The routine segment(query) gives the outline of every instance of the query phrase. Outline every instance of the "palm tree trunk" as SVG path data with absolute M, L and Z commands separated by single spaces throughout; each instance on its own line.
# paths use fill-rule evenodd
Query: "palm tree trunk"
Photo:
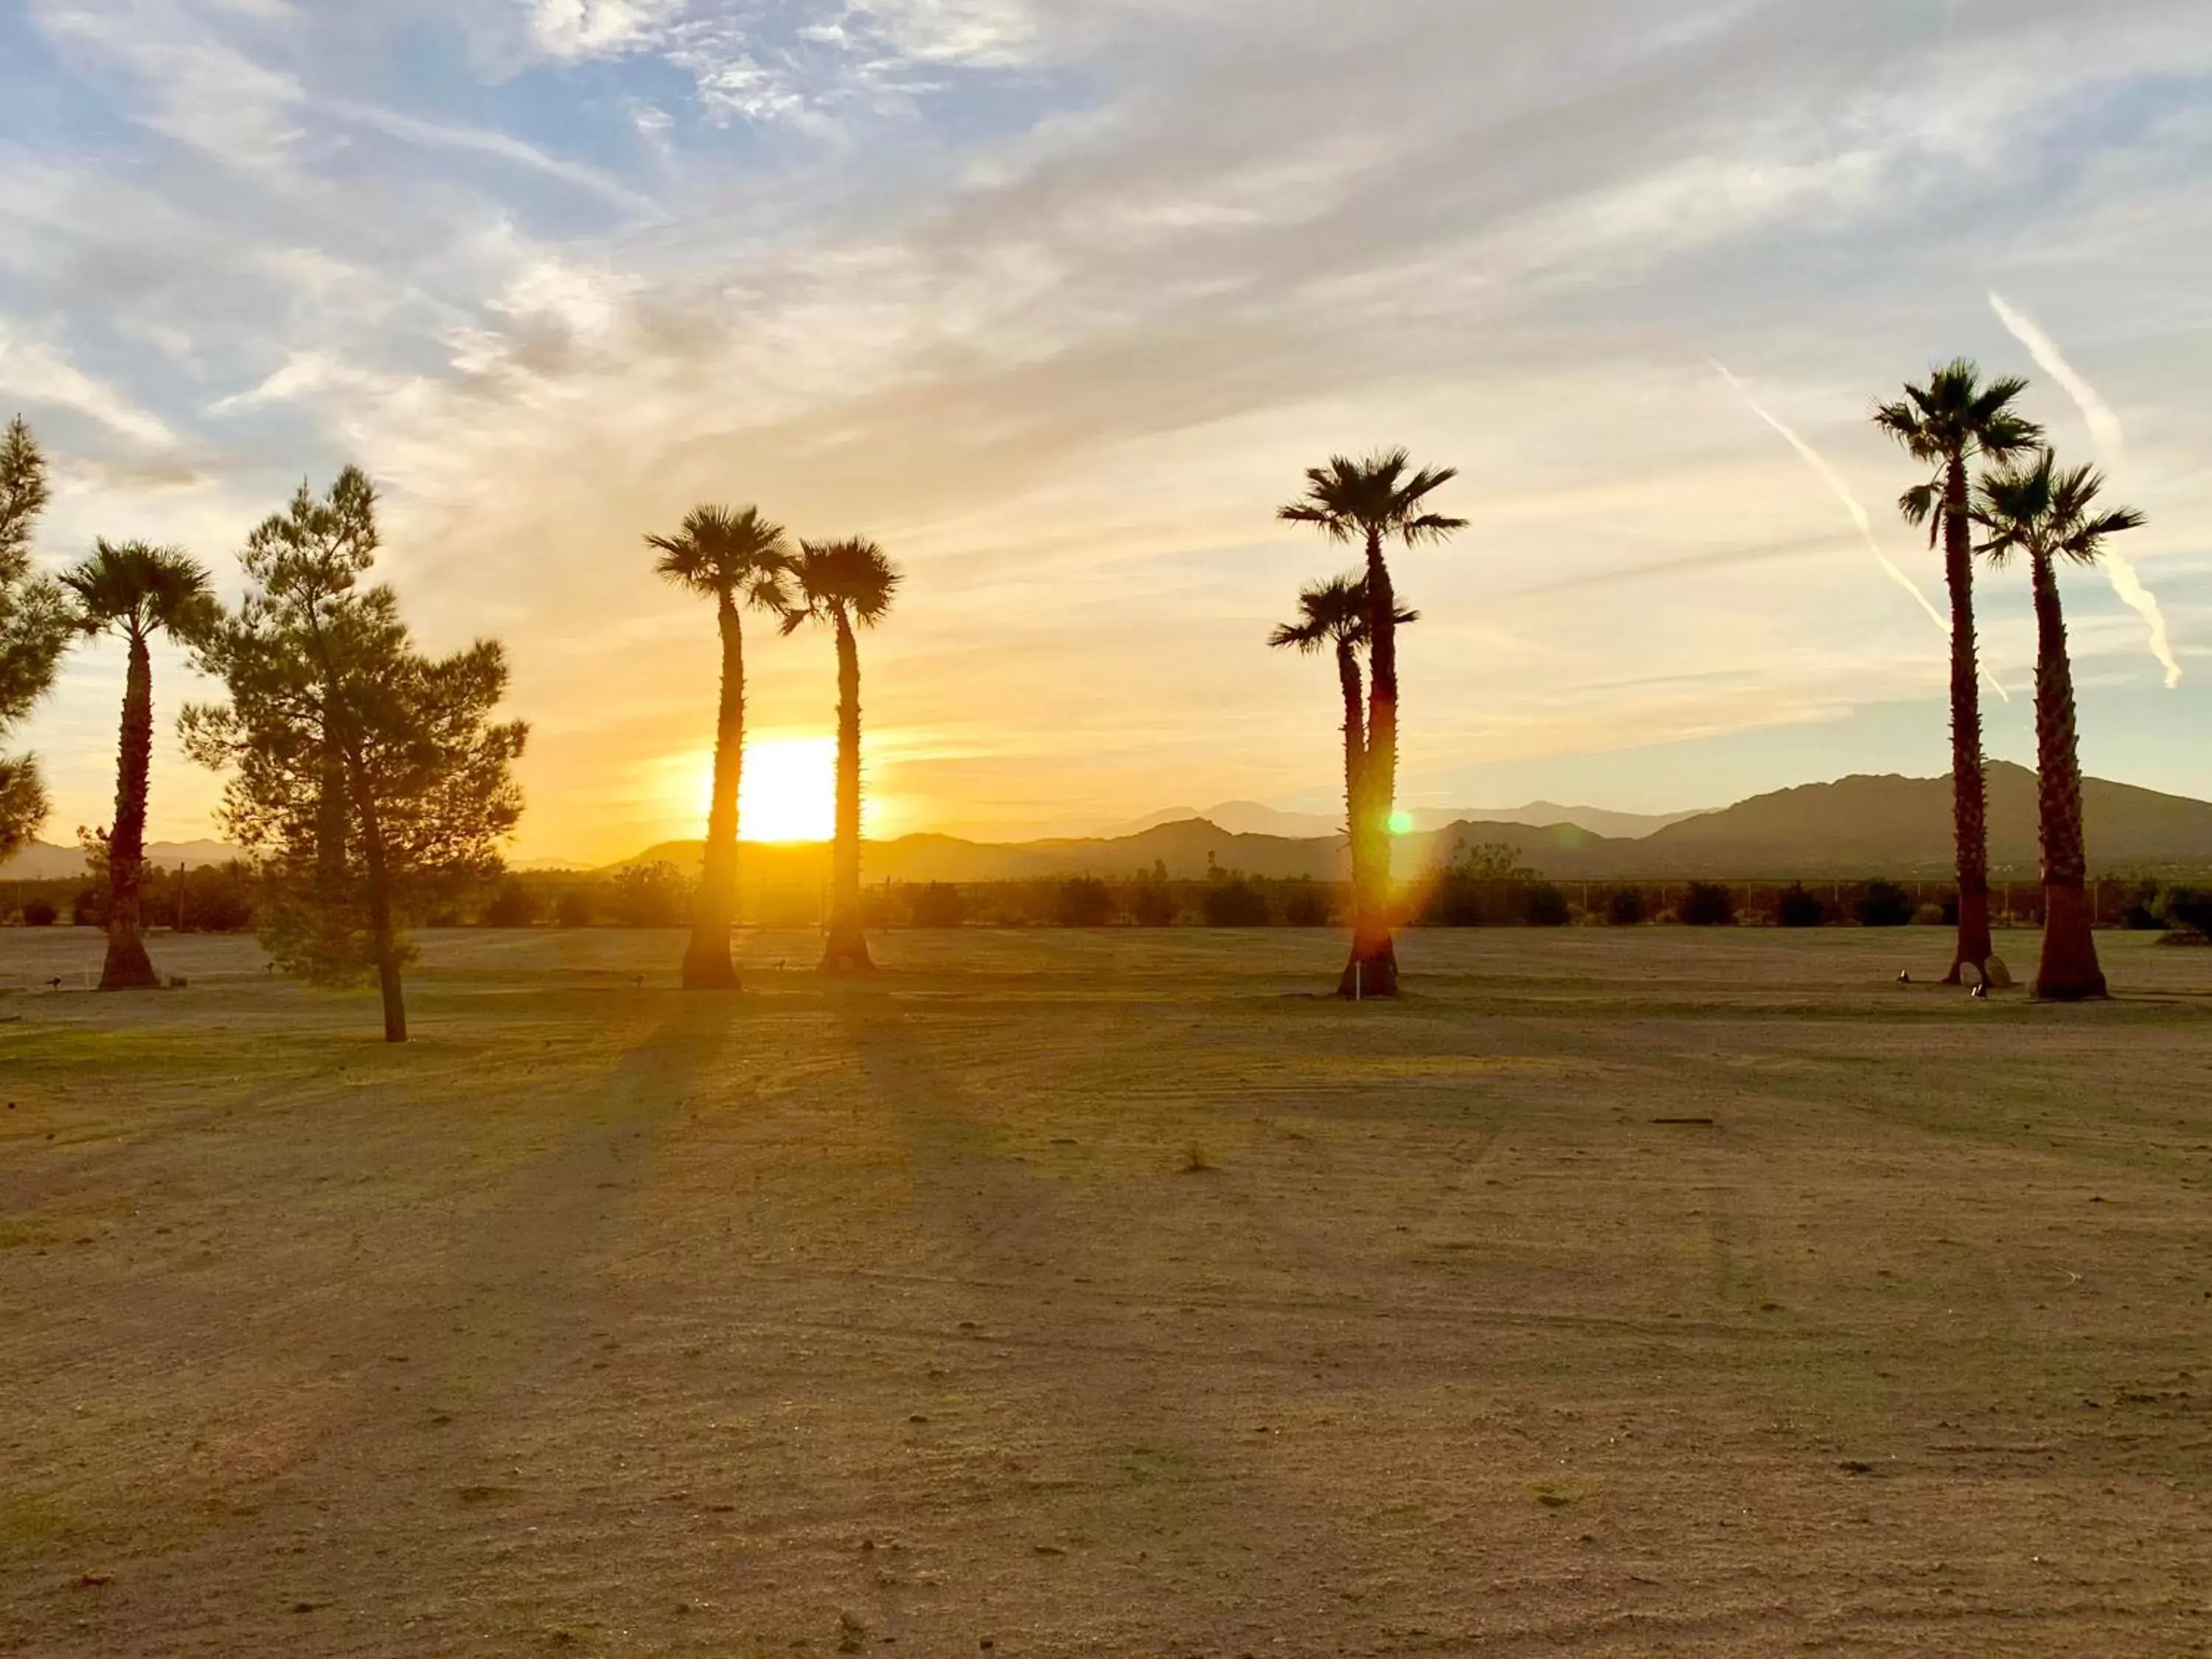
M 1395 997 L 1398 991 L 1398 967 L 1389 915 L 1390 877 L 1389 820 L 1394 808 L 1397 754 L 1398 696 L 1395 634 L 1397 607 L 1379 529 L 1369 529 L 1366 549 L 1370 610 L 1369 635 L 1372 676 L 1365 755 L 1361 764 L 1352 830 L 1356 888 L 1353 950 L 1339 987 L 1344 997 Z
M 1363 683 L 1356 647 L 1350 641 L 1338 641 L 1336 650 L 1345 714 L 1343 731 L 1344 743 L 1347 835 L 1351 850 L 1353 888 L 1356 896 L 1362 885 L 1364 842 L 1356 831 L 1360 806 L 1360 784 L 1366 750 Z
M 872 969 L 860 918 L 861 796 L 860 673 L 856 642 L 848 617 L 841 609 L 834 615 L 839 672 L 838 747 L 831 906 L 823 966 L 825 971 L 866 973 Z
M 732 958 L 731 937 L 737 908 L 738 806 L 743 759 L 745 686 L 742 623 L 733 596 L 725 592 L 719 598 L 718 617 L 722 657 L 712 798 L 701 883 L 695 903 L 692 933 L 683 963 L 683 987 L 695 990 L 735 990 L 740 979 Z
M 1963 457 L 1954 457 L 1949 465 L 1944 514 L 1947 577 L 1952 611 L 1951 700 L 1959 926 L 1954 959 L 1946 983 L 1959 984 L 1967 964 L 1984 974 L 1994 951 L 1990 930 L 1987 858 L 1986 804 L 1977 636 L 1973 602 L 1972 549 L 1966 467 Z
M 142 909 L 144 852 L 153 721 L 150 659 L 145 639 L 134 630 L 130 636 L 126 688 L 121 721 L 116 814 L 109 849 L 111 894 L 106 949 L 100 988 L 104 992 L 155 988 L 161 983 L 143 943 Z
M 2083 1000 L 2109 994 L 2096 950 L 2086 890 L 2087 865 L 2075 707 L 2066 631 L 2056 573 L 2047 555 L 2033 558 L 2033 575 L 2039 635 L 2037 713 L 2039 811 L 2045 896 L 2045 938 L 2033 994 L 2040 1000 Z

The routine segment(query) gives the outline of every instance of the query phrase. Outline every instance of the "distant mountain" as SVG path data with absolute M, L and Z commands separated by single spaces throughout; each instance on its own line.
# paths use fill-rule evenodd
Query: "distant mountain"
M 1521 807 L 1500 809 L 1413 809 L 1411 813 L 1417 830 L 1434 832 L 1466 822 L 1493 823 L 1543 828 L 1565 823 L 1592 834 L 1622 839 L 1638 839 L 1696 817 L 1698 813 L 1638 814 L 1537 801 Z M 1104 839 L 1124 838 L 1169 823 L 1203 820 L 1232 834 L 1307 839 L 1342 834 L 1343 814 L 1297 813 L 1279 811 L 1255 802 L 1224 802 L 1200 811 L 1187 808 L 1168 809 L 1107 831 Z
M 1637 837 L 1609 836 L 1564 820 L 1538 824 L 1487 816 L 1413 834 L 1397 843 L 1397 869 L 1409 876 L 1477 845 L 1511 845 L 1523 864 L 1556 879 L 1948 878 L 1954 866 L 1949 779 L 1856 776 L 1757 797 L 1722 811 L 1680 819 Z M 1341 837 L 1240 834 L 1204 819 L 1183 817 L 1119 836 L 991 844 L 940 836 L 916 836 L 867 848 L 868 880 L 970 882 L 1133 874 L 1163 866 L 1172 879 L 1203 878 L 1210 866 L 1269 878 L 1343 878 L 1348 867 Z M 2212 804 L 2093 779 L 2084 787 L 2092 869 L 2101 876 L 2212 871 Z M 2034 775 L 2025 769 L 2001 763 L 1989 769 L 1992 870 L 2002 879 L 2034 879 L 2038 866 Z M 765 885 L 817 888 L 827 874 L 826 848 L 746 846 L 742 857 L 746 880 Z M 701 842 L 680 841 L 652 848 L 625 864 L 665 860 L 692 871 L 700 864 Z
M 1291 813 L 1249 801 L 1224 802 L 1201 811 L 1188 808 L 1169 808 L 1109 830 L 1099 838 L 1106 840 L 1125 839 L 1171 823 L 1204 821 L 1235 835 L 1257 835 L 1293 839 L 1312 839 L 1340 834 L 1343 814 Z
M 1954 867 L 1951 780 L 1863 775 L 1767 794 L 1662 830 L 1642 843 L 1655 871 L 1677 866 L 1686 872 L 1726 868 L 1737 873 L 1843 873 L 1943 876 Z M 2093 870 L 2106 873 L 2212 867 L 2212 804 L 2092 778 L 2084 784 L 2085 826 Z M 2036 777 L 2026 768 L 2000 762 L 1988 768 L 1989 842 L 1991 866 L 2016 878 L 2036 874 L 2039 863 Z
M 64 880 L 78 878 L 85 873 L 86 860 L 81 849 L 33 842 L 0 866 L 0 880 Z M 146 848 L 149 862 L 172 871 L 179 865 L 194 869 L 221 866 L 245 858 L 241 849 L 216 842 L 204 840 L 185 842 L 155 842 Z
M 1462 822 L 1504 823 L 1540 828 L 1568 825 L 1595 836 L 1637 841 L 1705 813 L 1638 814 L 1586 806 L 1565 805 L 1539 800 L 1519 808 L 1446 811 L 1435 809 L 1415 809 L 1412 814 L 1417 829 L 1437 831 Z

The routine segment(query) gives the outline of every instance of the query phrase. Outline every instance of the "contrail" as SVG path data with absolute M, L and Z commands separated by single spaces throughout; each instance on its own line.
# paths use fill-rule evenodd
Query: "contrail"
M 2000 321 L 2075 403 L 2086 421 L 2094 444 L 2108 471 L 2118 474 L 2125 462 L 2124 433 L 2118 414 L 2064 356 L 2054 341 L 2030 317 L 2012 307 L 1993 290 L 1988 297 Z M 2107 547 L 2103 556 L 2104 568 L 2117 596 L 2142 617 L 2149 629 L 2151 651 L 2165 669 L 2166 690 L 2179 689 L 2185 675 L 2172 647 L 2167 622 L 2158 599 L 2142 581 L 2133 562 L 2115 548 Z
M 1895 583 L 1911 595 L 1948 641 L 1953 632 L 1950 620 L 1929 599 L 1911 576 L 1886 553 L 1875 534 L 1870 514 L 1831 465 L 1792 429 L 1759 403 L 1746 386 L 1716 358 L 1711 363 L 1753 413 L 1781 435 L 1827 485 L 1850 515 L 1874 559 Z M 2009 695 L 1991 673 L 1985 676 L 2002 700 L 2010 702 Z

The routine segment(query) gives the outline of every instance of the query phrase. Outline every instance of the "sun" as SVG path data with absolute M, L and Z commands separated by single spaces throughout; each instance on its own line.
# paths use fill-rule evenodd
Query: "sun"
M 740 787 L 739 811 L 740 836 L 745 841 L 761 842 L 825 842 L 834 836 L 836 744 L 833 737 L 758 739 L 746 744 Z M 700 811 L 702 817 L 711 803 L 712 757 L 702 757 L 699 790 Z

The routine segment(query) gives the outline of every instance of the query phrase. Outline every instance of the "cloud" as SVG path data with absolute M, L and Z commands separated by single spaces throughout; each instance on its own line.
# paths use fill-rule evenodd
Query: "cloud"
M 1948 37 L 1911 9 L 1572 0 L 1518 14 L 1437 0 L 1359 9 L 1304 0 L 398 0 L 368 8 L 33 0 L 83 93 L 138 130 L 0 170 L 0 319 L 25 339 L 68 338 L 126 405 L 169 411 L 240 507 L 234 538 L 299 480 L 357 458 L 387 487 L 392 571 L 431 638 L 501 633 L 536 728 L 532 831 L 558 848 L 619 853 L 680 824 L 608 819 L 592 787 L 624 754 L 697 748 L 712 626 L 653 582 L 639 540 L 700 500 L 756 501 L 810 532 L 874 532 L 912 568 L 898 617 L 872 642 L 888 787 L 975 823 L 1127 817 L 1166 793 L 1263 795 L 1328 777 L 1328 687 L 1256 645 L 1287 595 L 1334 557 L 1273 525 L 1273 505 L 1328 450 L 1398 441 L 1466 471 L 1454 504 L 1476 524 L 1451 550 L 1410 557 L 1404 580 L 1430 619 L 1407 640 L 1408 784 L 1490 755 L 1754 726 L 1870 696 L 1941 697 L 1942 665 L 1850 560 L 1760 558 L 1820 525 L 1753 428 L 1710 397 L 1707 351 L 1790 376 L 1840 474 L 1898 465 L 1857 416 L 1875 389 L 1988 316 L 1966 271 L 2050 250 L 2160 324 L 2114 379 L 2179 456 L 2206 441 L 2192 272 L 2212 230 L 2171 210 L 2130 229 L 2128 210 L 2193 201 L 2212 135 L 2169 125 L 2138 142 L 2119 114 L 2212 58 L 2189 5 L 2118 0 L 2085 54 L 2075 10 L 2022 0 L 1999 39 Z M 239 131 L 183 109 L 126 36 L 134 15 L 210 97 L 226 53 L 247 61 Z M 824 717 L 819 663 L 797 642 L 759 653 L 762 718 L 798 729 Z M 2212 488 L 2179 467 L 2159 524 L 2184 549 L 2212 522 Z M 2074 246 L 2082 133 L 2107 135 L 2101 234 Z M 1990 607 L 1991 659 L 2027 654 L 2020 617 Z M 2176 614 L 2212 595 L 2176 560 Z
M 176 434 L 167 424 L 116 389 L 77 369 L 60 350 L 46 343 L 15 336 L 0 321 L 0 399 L 66 409 L 90 417 L 116 434 L 148 447 L 169 447 L 177 442 Z
M 2100 458 L 2111 471 L 2120 472 L 2125 463 L 2124 434 L 2119 416 L 2084 376 L 2073 367 L 2053 339 L 2031 319 L 1991 290 L 1989 301 L 2003 325 L 2028 349 L 2036 363 L 2058 383 L 2082 415 Z M 2167 617 L 2155 594 L 2144 584 L 2133 563 L 2118 546 L 2108 544 L 2100 562 L 2117 595 L 2145 620 L 2151 652 L 2164 669 L 2166 689 L 2174 690 L 2184 683 L 2185 674 L 2172 645 Z

